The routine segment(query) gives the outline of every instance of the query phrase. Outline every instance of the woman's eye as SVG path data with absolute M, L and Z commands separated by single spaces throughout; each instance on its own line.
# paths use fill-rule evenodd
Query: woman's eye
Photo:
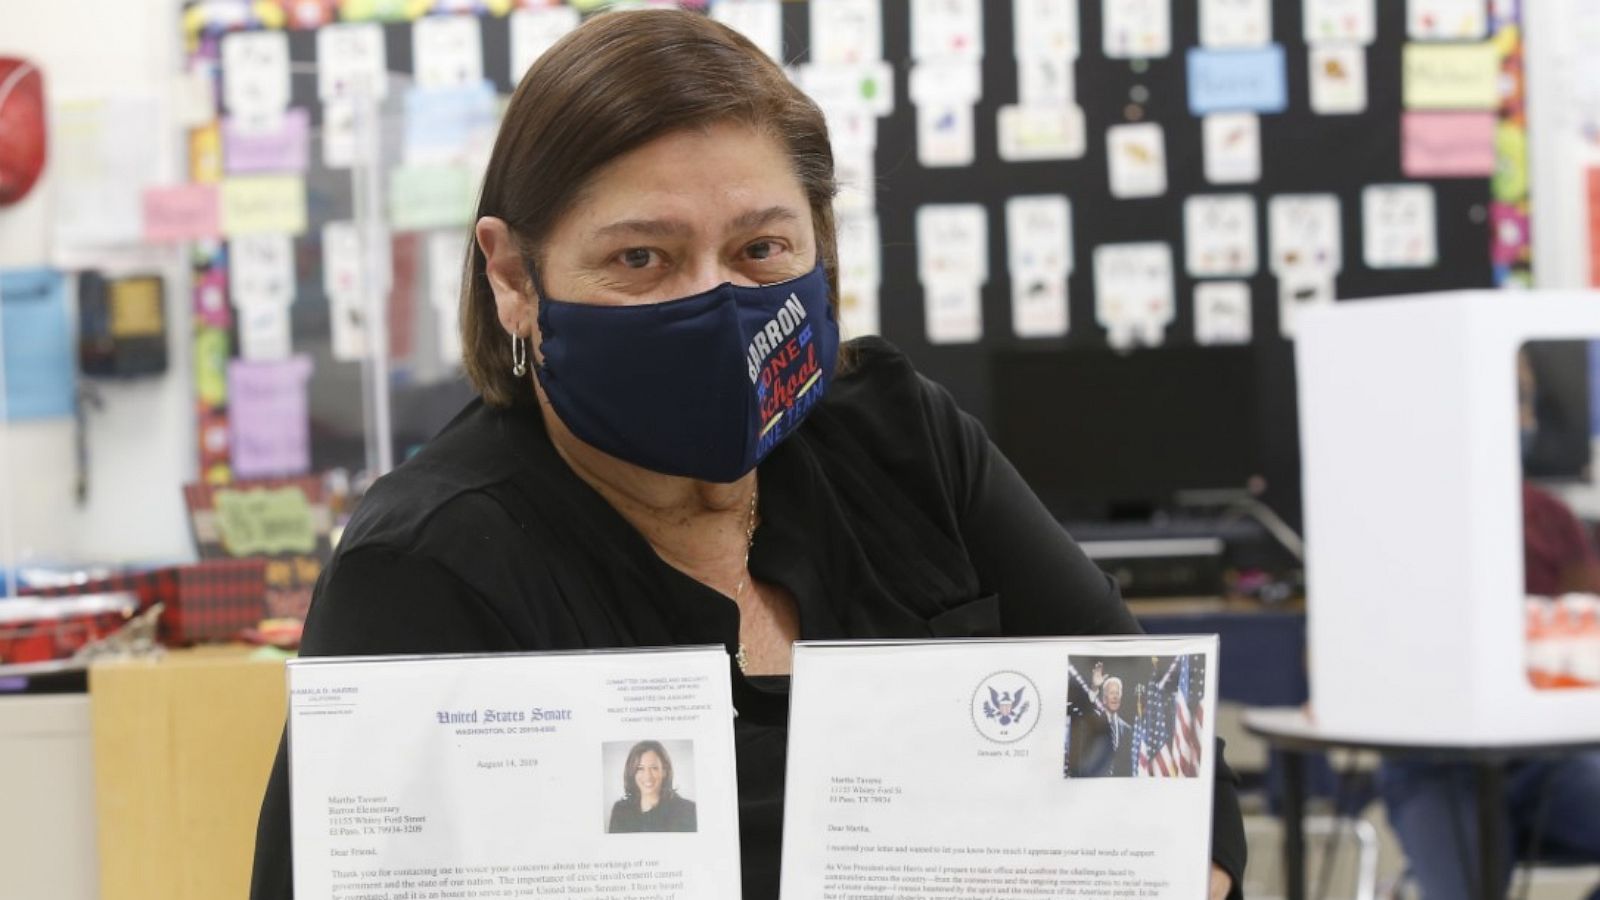
M 626 267 L 634 269 L 644 269 L 650 264 L 653 252 L 645 248 L 629 248 L 621 253 L 619 258 Z
M 771 257 L 778 250 L 773 241 L 758 241 L 747 246 L 746 251 L 748 257 L 755 260 L 765 260 Z

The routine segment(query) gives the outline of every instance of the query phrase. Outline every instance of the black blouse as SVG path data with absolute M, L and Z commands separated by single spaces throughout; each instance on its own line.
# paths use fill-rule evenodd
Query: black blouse
M 749 559 L 753 577 L 784 588 L 796 599 L 801 639 L 900 638 L 1124 634 L 1141 630 L 1112 583 L 1078 548 L 970 417 L 941 388 L 918 375 L 904 356 L 880 338 L 852 342 L 853 364 L 797 431 L 759 465 L 759 523 Z M 534 408 L 495 409 L 474 401 L 414 458 L 374 484 L 353 518 L 316 590 L 304 633 L 302 655 L 528 651 L 718 643 L 738 647 L 738 613 L 733 601 L 666 564 L 622 517 L 559 458 Z M 748 679 L 733 671 L 744 900 L 776 900 L 778 890 L 788 708 L 788 679 Z M 251 896 L 257 900 L 292 896 L 286 755 L 281 746 L 262 806 Z M 1239 883 L 1247 854 L 1233 776 L 1218 754 L 1212 858 Z M 1083 440 L 1108 439 L 1085 426 Z
M 697 811 L 693 802 L 674 793 L 664 798 L 648 811 L 642 809 L 638 798 L 624 798 L 617 801 L 613 806 L 608 825 L 608 833 L 670 832 L 695 832 L 697 828 Z

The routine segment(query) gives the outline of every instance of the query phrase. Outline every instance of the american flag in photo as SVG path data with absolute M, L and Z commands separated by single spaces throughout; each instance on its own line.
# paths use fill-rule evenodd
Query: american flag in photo
M 1201 740 L 1204 724 L 1203 694 L 1205 679 L 1204 655 L 1194 654 L 1176 658 L 1157 682 L 1154 678 L 1146 688 L 1143 707 L 1137 721 L 1135 737 L 1140 775 L 1152 777 L 1198 777 L 1200 769 Z

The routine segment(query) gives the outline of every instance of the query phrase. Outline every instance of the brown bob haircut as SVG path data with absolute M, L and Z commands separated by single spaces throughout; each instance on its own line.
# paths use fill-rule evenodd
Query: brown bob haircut
M 603 165 L 669 132 L 731 122 L 750 125 L 774 137 L 786 150 L 813 214 L 817 251 L 830 287 L 830 303 L 837 303 L 836 233 L 832 205 L 835 189 L 833 159 L 824 118 L 815 104 L 791 83 L 779 66 L 743 36 L 702 14 L 669 9 L 604 13 L 591 18 L 544 53 L 528 71 L 510 99 L 486 172 L 475 219 L 493 215 L 505 221 L 532 267 L 542 263 L 541 245 L 562 216 L 578 203 L 591 179 Z M 488 404 L 502 406 L 533 401 L 530 380 L 512 374 L 509 336 L 499 321 L 483 252 L 473 241 L 460 316 L 465 372 Z
M 663 773 L 660 785 L 660 793 L 662 798 L 674 796 L 674 770 L 670 757 L 662 744 L 655 740 L 645 740 L 639 742 L 632 747 L 625 762 L 623 776 L 624 796 L 629 799 L 638 799 L 640 792 L 635 779 L 635 773 L 641 764 L 643 755 L 648 752 L 654 752 L 661 762 Z

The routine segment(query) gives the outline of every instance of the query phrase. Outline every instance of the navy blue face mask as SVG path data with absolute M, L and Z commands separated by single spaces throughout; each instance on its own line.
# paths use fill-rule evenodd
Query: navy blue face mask
M 745 287 L 726 283 L 698 295 L 666 302 L 627 306 L 585 304 L 550 299 L 539 289 L 540 364 L 535 373 L 556 414 L 574 435 L 606 453 L 652 471 L 720 483 L 737 481 L 792 432 L 823 396 L 833 373 L 840 336 L 829 302 L 827 280 L 820 265 L 804 276 L 772 285 Z

